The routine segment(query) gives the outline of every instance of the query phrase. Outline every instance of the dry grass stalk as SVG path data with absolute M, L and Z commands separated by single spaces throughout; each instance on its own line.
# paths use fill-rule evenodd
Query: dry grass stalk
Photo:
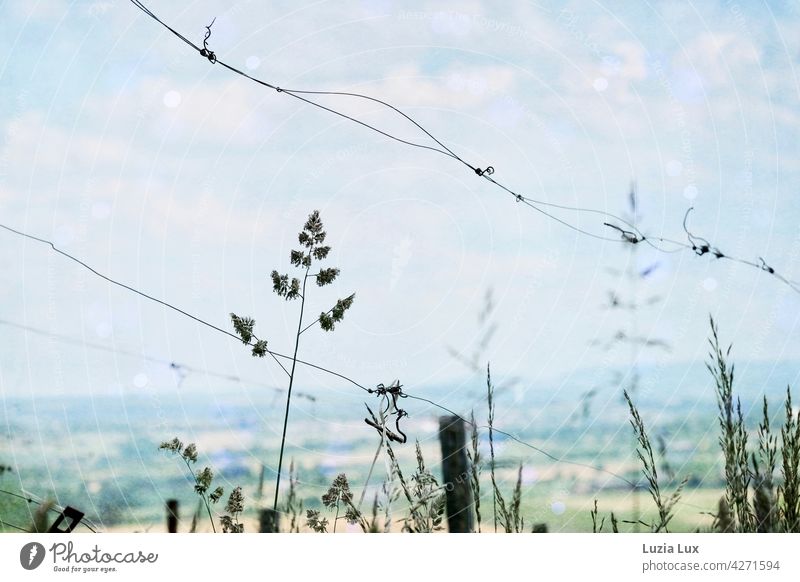
M 480 481 L 481 467 L 480 469 L 481 456 L 479 450 L 479 436 L 477 424 L 475 421 L 474 413 L 471 413 L 470 419 L 471 429 L 471 450 L 466 451 L 470 465 L 470 469 L 471 489 L 473 497 L 473 501 L 476 517 L 476 522 L 477 532 L 481 533 L 480 493 Z
M 652 445 L 643 421 L 637 409 L 626 390 L 622 393 L 628 405 L 631 417 L 630 422 L 633 428 L 638 444 L 636 451 L 638 457 L 642 465 L 642 472 L 647 482 L 649 491 L 658 511 L 658 522 L 650 525 L 652 532 L 669 532 L 668 526 L 673 516 L 674 507 L 679 500 L 687 479 L 683 480 L 672 495 L 665 499 L 662 495 L 659 483 L 659 479 Z
M 719 424 L 721 432 L 719 442 L 723 451 L 725 466 L 726 501 L 733 514 L 736 531 L 745 532 L 754 531 L 754 519 L 748 496 L 748 489 L 751 479 L 747 451 L 747 435 L 740 403 L 737 398 L 735 407 L 733 395 L 734 365 L 728 365 L 731 349 L 731 344 L 724 351 L 721 347 L 717 327 L 712 316 L 710 322 L 711 331 L 709 361 L 706 365 L 715 380 L 719 413 Z

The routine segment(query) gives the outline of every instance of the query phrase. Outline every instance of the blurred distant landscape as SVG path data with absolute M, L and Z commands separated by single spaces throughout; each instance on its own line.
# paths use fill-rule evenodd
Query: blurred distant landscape
M 185 470 L 157 449 L 160 442 L 176 437 L 196 443 L 204 456 L 200 461 L 213 467 L 226 490 L 241 484 L 246 496 L 247 531 L 254 531 L 256 510 L 271 498 L 284 400 L 282 393 L 244 387 L 197 390 L 187 385 L 177 389 L 132 389 L 104 396 L 2 397 L 0 460 L 14 469 L 0 477 L 0 488 L 79 508 L 92 523 L 107 531 L 165 531 L 165 499 L 178 498 L 182 508 L 181 528 L 186 530 L 197 503 Z M 641 469 L 633 455 L 633 436 L 620 390 L 609 383 L 625 370 L 586 369 L 558 381 L 526 386 L 521 380 L 506 389 L 498 388 L 495 426 L 559 458 L 594 466 L 634 480 Z M 688 476 L 687 490 L 675 512 L 674 531 L 690 531 L 708 526 L 724 486 L 717 432 L 716 406 L 713 381 L 701 361 L 690 364 L 640 368 L 641 388 L 636 400 L 654 438 L 660 441 L 665 487 Z M 327 394 L 325 388 L 304 387 L 316 400 L 297 399 L 287 443 L 287 458 L 292 458 L 299 471 L 299 494 L 306 508 L 319 508 L 320 498 L 336 475 L 345 471 L 354 490 L 361 491 L 378 440 L 375 431 L 364 423 L 365 403 L 374 404 L 359 391 L 338 390 Z M 500 486 L 512 490 L 518 465 L 523 463 L 523 513 L 527 523 L 546 523 L 550 531 L 592 531 L 588 513 L 596 497 L 602 511 L 614 510 L 623 520 L 630 514 L 632 492 L 624 482 L 605 472 L 552 460 L 498 433 L 495 438 Z M 791 361 L 778 363 L 742 362 L 736 367 L 736 386 L 751 427 L 756 425 L 763 393 L 778 403 L 788 384 L 798 385 L 800 365 Z M 401 464 L 411 466 L 414 461 L 413 439 L 420 441 L 428 466 L 439 476 L 441 453 L 437 435 L 439 410 L 416 400 L 407 404 L 409 444 L 395 446 Z M 434 400 L 467 417 L 473 408 L 478 424 L 485 424 L 485 379 L 477 376 L 450 387 L 407 387 L 408 392 Z M 0 520 L 17 524 L 30 523 L 35 506 L 7 495 L 0 495 Z M 380 462 L 365 497 L 369 500 L 381 484 L 387 471 Z M 644 516 L 653 509 L 645 489 L 637 493 Z M 590 403 L 581 402 L 580 395 L 592 386 L 598 391 Z M 481 449 L 489 447 L 487 430 L 481 430 Z M 487 488 L 484 503 L 491 507 L 491 493 Z M 264 465 L 264 489 L 258 491 Z

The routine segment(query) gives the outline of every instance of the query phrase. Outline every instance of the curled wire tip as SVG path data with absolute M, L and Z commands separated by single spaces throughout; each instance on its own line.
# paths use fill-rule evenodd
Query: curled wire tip
M 693 207 L 687 210 L 683 221 L 688 243 L 671 240 L 657 236 L 646 236 L 643 232 L 623 218 L 598 209 L 576 207 L 546 202 L 523 196 L 491 177 L 495 172 L 493 165 L 482 169 L 465 160 L 413 118 L 391 104 L 376 98 L 357 93 L 334 91 L 313 91 L 294 89 L 284 89 L 276 85 L 256 78 L 222 61 L 218 61 L 215 53 L 207 47 L 215 19 L 206 27 L 206 31 L 201 48 L 159 18 L 140 0 L 130 0 L 132 4 L 212 63 L 218 63 L 230 71 L 262 86 L 287 95 L 355 123 L 395 141 L 412 147 L 426 149 L 456 160 L 479 176 L 484 178 L 535 211 L 575 232 L 600 240 L 617 242 L 618 239 L 598 235 L 560 218 L 545 209 L 550 208 L 603 215 L 631 229 L 626 230 L 608 223 L 604 224 L 618 231 L 623 242 L 631 244 L 646 243 L 656 250 L 667 253 L 689 250 L 699 256 L 710 254 L 719 259 L 723 258 L 751 266 L 769 273 L 800 294 L 800 284 L 786 278 L 766 265 L 726 255 L 708 241 L 691 233 L 688 229 L 688 217 Z M 320 103 L 304 95 L 337 95 L 363 99 L 383 105 L 403 117 L 436 143 L 436 147 L 404 139 L 336 109 Z M 635 181 L 631 185 L 630 208 L 634 216 L 638 215 L 638 207 Z M 677 246 L 674 250 L 668 251 L 656 245 L 655 241 L 666 242 Z
M 698 256 L 702 256 L 709 253 L 718 259 L 727 257 L 724 253 L 714 246 L 706 239 L 693 234 L 688 228 L 687 225 L 688 216 L 695 207 L 689 207 L 685 214 L 683 222 L 683 228 L 687 237 L 691 250 Z
M 402 392 L 402 386 L 399 380 L 395 380 L 388 387 L 381 383 L 377 385 L 375 389 L 367 389 L 368 393 L 373 393 L 385 399 L 386 405 L 381 411 L 380 416 L 380 422 L 366 403 L 364 404 L 372 417 L 372 420 L 365 418 L 365 422 L 377 430 L 381 435 L 385 435 L 390 440 L 397 442 L 401 444 L 407 442 L 407 437 L 398 424 L 402 418 L 409 416 L 407 412 L 397 406 L 397 402 L 398 398 L 407 398 L 406 394 Z M 385 421 L 387 416 L 396 415 L 395 425 L 396 433 L 386 428 Z
M 214 65 L 217 61 L 215 53 L 208 48 L 207 43 L 212 33 L 211 29 L 216 19 L 215 17 L 210 24 L 206 28 L 206 32 L 203 41 L 203 48 L 199 51 L 200 55 L 206 58 Z
M 603 224 L 619 232 L 621 237 L 623 241 L 633 244 L 637 244 L 645 240 L 645 236 L 640 236 L 633 232 L 628 230 L 623 229 L 620 227 L 610 223 L 604 222 Z
M 760 269 L 767 272 L 771 274 L 775 274 L 775 269 L 770 266 L 766 263 L 766 262 L 762 257 L 758 257 L 758 258 L 760 262 Z

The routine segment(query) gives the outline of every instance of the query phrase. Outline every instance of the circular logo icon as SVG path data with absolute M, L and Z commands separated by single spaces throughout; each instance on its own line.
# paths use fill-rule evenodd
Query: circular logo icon
M 45 549 L 43 545 L 37 542 L 30 542 L 23 546 L 20 552 L 20 562 L 23 568 L 27 570 L 33 570 L 40 566 L 45 557 Z

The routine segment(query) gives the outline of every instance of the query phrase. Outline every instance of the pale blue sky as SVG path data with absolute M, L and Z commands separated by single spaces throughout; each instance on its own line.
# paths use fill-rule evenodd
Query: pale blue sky
M 330 307 L 337 297 L 357 291 L 356 303 L 335 334 L 304 334 L 301 354 L 371 385 L 400 377 L 408 387 L 445 383 L 464 377 L 464 369 L 447 354 L 446 346 L 471 348 L 478 339 L 477 315 L 488 287 L 494 288 L 498 329 L 488 351 L 498 375 L 556 379 L 575 368 L 626 363 L 627 351 L 605 353 L 588 345 L 617 329 L 616 314 L 601 309 L 607 289 L 620 286 L 605 267 L 624 267 L 628 255 L 617 245 L 583 237 L 518 204 L 450 159 L 408 148 L 214 67 L 127 2 L 0 2 L 0 212 L 2 222 L 54 241 L 102 271 L 225 327 L 229 311 L 252 315 L 273 349 L 289 351 L 297 311 L 272 294 L 268 274 L 274 267 L 285 272 L 297 231 L 311 210 L 320 208 L 341 277 L 334 286 L 310 293 L 312 314 Z M 206 24 L 216 17 L 210 44 L 220 58 L 272 83 L 298 89 L 357 90 L 391 102 L 414 116 L 464 157 L 497 170 L 496 178 L 534 198 L 620 212 L 631 178 L 638 180 L 644 230 L 680 239 L 683 214 L 693 204 L 692 227 L 729 253 L 751 259 L 762 256 L 787 276 L 800 280 L 800 198 L 799 14 L 796 3 L 575 2 L 571 3 L 498 2 L 168 2 L 151 0 L 150 9 L 199 44 Z M 253 361 L 242 346 L 103 282 L 40 245 L 2 232 L 0 318 L 152 355 L 284 383 L 279 370 L 267 361 Z M 665 301 L 641 315 L 641 333 L 670 340 L 673 353 L 645 355 L 647 361 L 692 362 L 704 358 L 708 312 L 713 312 L 742 360 L 800 359 L 800 295 L 753 269 L 685 254 L 659 255 L 642 248 L 642 265 L 659 260 L 662 266 L 641 294 L 659 293 Z M 145 376 L 150 388 L 173 389 L 169 371 L 127 358 L 112 358 L 4 329 L 0 380 L 4 394 L 134 391 Z M 373 106 L 326 97 L 326 103 L 417 140 L 419 135 Z M 299 382 L 318 391 L 334 389 L 328 378 L 304 372 Z M 595 215 L 560 216 L 602 234 Z

